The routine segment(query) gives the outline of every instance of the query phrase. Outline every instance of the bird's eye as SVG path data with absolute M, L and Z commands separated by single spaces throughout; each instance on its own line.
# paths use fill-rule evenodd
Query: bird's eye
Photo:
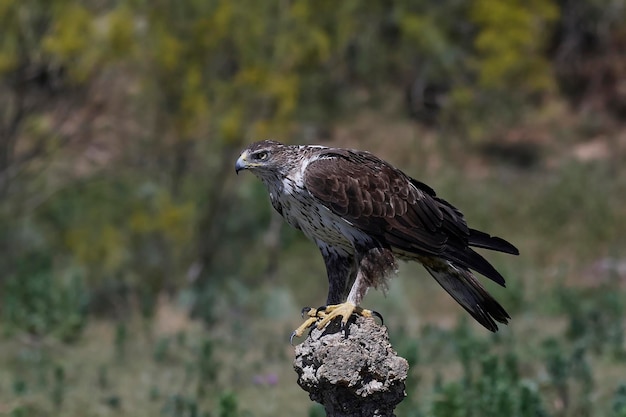
M 255 155 L 256 159 L 261 160 L 266 160 L 268 157 L 268 152 L 264 151 L 260 151 L 262 152 L 259 152 Z

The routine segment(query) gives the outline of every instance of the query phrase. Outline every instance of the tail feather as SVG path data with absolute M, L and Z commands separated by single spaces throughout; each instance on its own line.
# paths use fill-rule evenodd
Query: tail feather
M 470 232 L 468 240 L 469 245 L 472 246 L 506 253 L 515 255 L 519 255 L 519 250 L 513 245 L 504 239 L 490 235 L 484 232 L 474 229 L 470 229 L 469 232 Z
M 476 320 L 487 329 L 495 333 L 498 329 L 496 321 L 507 325 L 510 317 L 504 309 L 487 291 L 468 269 L 457 268 L 448 262 L 440 261 L 434 261 L 424 265 L 427 270 L 444 289 Z
M 467 248 L 461 251 L 456 251 L 449 255 L 448 258 L 466 268 L 471 269 L 485 276 L 505 288 L 505 279 L 485 258 L 470 248 Z

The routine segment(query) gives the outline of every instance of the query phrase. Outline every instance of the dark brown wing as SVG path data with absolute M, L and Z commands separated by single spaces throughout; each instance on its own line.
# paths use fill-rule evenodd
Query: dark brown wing
M 444 200 L 440 199 L 430 187 L 409 177 L 399 170 L 369 153 L 342 149 L 329 149 L 321 152 L 319 159 L 309 164 L 304 175 L 305 186 L 309 192 L 332 211 L 348 220 L 356 227 L 366 232 L 379 242 L 405 252 L 423 256 L 437 256 L 454 262 L 463 267 L 474 270 L 504 286 L 504 279 L 484 258 L 471 249 L 470 245 L 511 253 L 518 251 L 504 240 L 468 228 L 463 215 L 455 208 Z
M 422 190 L 412 184 L 410 178 L 383 161 L 368 153 L 340 149 L 325 151 L 321 158 L 309 164 L 304 175 L 305 186 L 310 193 L 337 214 L 349 220 L 352 224 L 377 238 L 387 242 L 391 245 L 410 252 L 417 251 L 424 254 L 440 254 L 446 243 L 447 237 L 442 228 L 444 217 L 439 205 Z M 450 228 L 462 235 L 467 235 L 467 228 L 462 218 L 460 223 Z

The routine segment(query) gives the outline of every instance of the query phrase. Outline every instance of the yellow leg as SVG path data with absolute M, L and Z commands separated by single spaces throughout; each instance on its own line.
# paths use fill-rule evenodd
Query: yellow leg
M 301 337 L 307 329 L 311 327 L 319 320 L 320 316 L 319 314 L 323 314 L 323 312 L 320 312 L 319 309 L 315 309 L 307 307 L 302 309 L 302 317 L 307 316 L 307 318 L 302 325 L 299 326 L 292 334 L 290 338 L 290 343 L 293 344 L 293 337 Z
M 379 313 L 374 311 L 365 309 L 350 302 L 346 302 L 341 304 L 327 306 L 316 309 L 305 307 L 302 311 L 302 317 L 308 316 L 303 324 L 298 327 L 291 335 L 290 341 L 293 345 L 293 338 L 302 336 L 306 330 L 317 323 L 317 327 L 320 331 L 333 320 L 338 317 L 342 317 L 341 324 L 341 328 L 347 330 L 346 324 L 352 315 L 358 315 L 369 318 L 378 317 L 382 324 L 383 318 Z
M 370 318 L 376 316 L 382 319 L 379 313 L 365 309 L 350 302 L 346 302 L 341 304 L 326 306 L 323 311 L 324 315 L 317 325 L 317 328 L 320 330 L 327 326 L 331 321 L 337 317 L 342 317 L 341 323 L 342 327 L 345 327 L 350 317 L 354 314 Z

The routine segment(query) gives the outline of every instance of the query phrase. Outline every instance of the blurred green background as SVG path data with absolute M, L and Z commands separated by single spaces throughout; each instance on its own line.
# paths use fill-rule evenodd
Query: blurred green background
M 403 264 L 386 297 L 371 292 L 364 304 L 384 314 L 394 347 L 412 363 L 406 399 L 397 410 L 398 416 L 626 416 L 625 278 L 626 274 L 626 6 L 625 0 L 387 0 L 375 1 L 83 0 L 0 0 L 0 416 L 324 416 L 295 383 L 289 334 L 300 322 L 300 307 L 325 302 L 326 274 L 317 248 L 273 213 L 262 185 L 250 175 L 234 176 L 235 157 L 248 142 L 268 138 L 294 143 L 315 143 L 368 149 L 429 185 L 464 212 L 471 226 L 508 239 L 520 248 L 521 256 L 488 255 L 507 278 L 508 289 L 489 287 L 513 317 L 511 324 L 493 336 L 472 322 L 419 265 Z

